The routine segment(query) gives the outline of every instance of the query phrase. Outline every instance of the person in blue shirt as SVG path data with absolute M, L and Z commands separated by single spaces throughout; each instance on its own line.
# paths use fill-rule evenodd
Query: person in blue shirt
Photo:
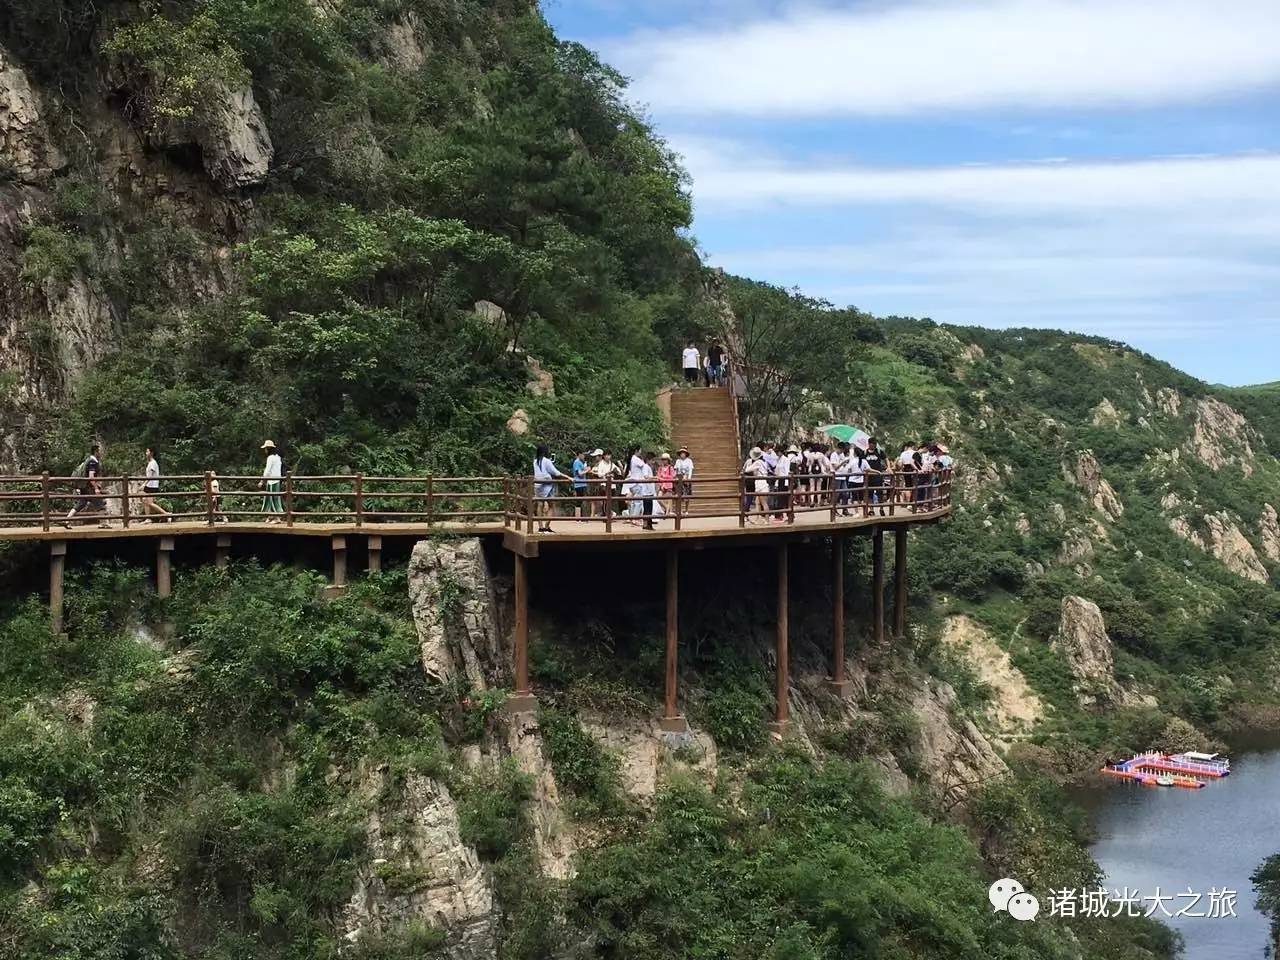
M 551 533 L 552 499 L 556 493 L 556 480 L 568 479 L 554 464 L 549 454 L 549 447 L 543 443 L 537 447 L 534 463 L 535 499 L 534 510 L 536 515 L 540 517 L 538 532 Z
M 574 497 L 576 501 L 574 508 L 575 514 L 580 521 L 585 520 L 589 509 L 587 498 L 589 465 L 586 452 L 579 452 L 574 460 L 571 469 L 571 474 L 574 481 L 572 487 Z

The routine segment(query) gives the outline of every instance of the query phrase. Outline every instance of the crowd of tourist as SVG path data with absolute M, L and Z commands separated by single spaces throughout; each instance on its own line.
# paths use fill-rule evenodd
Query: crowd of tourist
M 941 485 L 955 464 L 946 445 L 931 441 L 907 442 L 896 459 L 885 454 L 877 437 L 870 437 L 862 444 L 843 442 L 833 445 L 817 442 L 793 444 L 780 451 L 774 442 L 762 441 L 751 449 L 741 469 L 744 480 L 743 511 L 752 515 L 747 522 L 790 522 L 795 509 L 827 506 L 846 518 L 859 510 L 865 515 L 893 513 L 900 507 L 911 512 L 932 509 L 941 494 Z
M 687 498 L 693 494 L 694 463 L 687 448 L 680 447 L 674 460 L 668 452 L 657 453 L 632 446 L 620 460 L 615 460 L 612 451 L 600 448 L 576 454 L 568 475 L 557 468 L 547 446 L 543 444 L 537 448 L 533 466 L 535 513 L 539 518 L 539 532 L 550 532 L 555 499 L 569 497 L 571 509 L 565 512 L 579 520 L 602 519 L 609 510 L 622 515 L 626 521 L 654 530 L 654 518 L 672 514 L 680 503 L 684 512 L 688 512 Z
M 931 441 L 907 442 L 895 458 L 885 454 L 875 436 L 860 444 L 807 442 L 782 448 L 765 440 L 752 447 L 741 469 L 740 490 L 748 523 L 792 522 L 795 510 L 830 507 L 840 516 L 891 514 L 900 509 L 913 513 L 934 509 L 954 464 L 947 445 Z M 620 460 L 609 450 L 598 448 L 576 454 L 568 474 L 559 470 L 546 444 L 538 447 L 533 464 L 535 514 L 540 532 L 552 532 L 552 518 L 565 515 L 581 521 L 603 518 L 608 510 L 648 530 L 665 515 L 688 514 L 694 501 L 694 462 L 687 447 L 680 447 L 674 460 L 668 452 L 655 453 L 632 447 Z M 718 495 L 701 490 L 698 496 L 713 500 Z M 567 509 L 557 511 L 556 504 L 567 504 Z M 723 486 L 724 478 L 711 482 Z
M 752 447 L 740 471 L 743 510 L 751 523 L 789 522 L 796 509 L 830 506 L 841 516 L 892 512 L 900 507 L 913 512 L 932 508 L 953 462 L 947 446 L 933 442 L 906 443 L 897 458 L 887 457 L 874 436 L 863 444 L 807 442 L 783 448 L 765 440 Z M 679 447 L 675 457 L 633 447 L 616 460 L 611 450 L 599 448 L 577 453 L 567 474 L 558 469 L 547 445 L 540 445 L 533 460 L 534 508 L 541 532 L 551 532 L 552 518 L 565 515 L 581 521 L 604 518 L 610 510 L 625 521 L 653 530 L 655 521 L 678 512 L 688 514 L 695 500 L 694 461 L 687 447 Z M 89 454 L 77 469 L 76 499 L 64 522 L 68 529 L 80 514 L 100 518 L 99 527 L 109 528 L 101 485 L 102 469 L 99 444 L 93 444 Z M 268 524 L 283 522 L 282 496 L 283 464 L 273 441 L 267 439 L 260 448 L 264 457 L 262 510 Z M 146 449 L 139 523 L 168 521 L 170 512 L 158 502 L 161 472 L 153 450 Z M 223 523 L 219 479 L 211 472 L 209 493 L 214 517 Z

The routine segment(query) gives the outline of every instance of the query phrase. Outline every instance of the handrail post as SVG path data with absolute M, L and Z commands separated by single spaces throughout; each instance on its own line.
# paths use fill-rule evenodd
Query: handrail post
M 48 471 L 42 473 L 41 482 L 42 527 L 45 532 L 50 531 L 50 475 Z
M 206 471 L 204 477 L 204 492 L 206 503 L 207 524 L 212 527 L 216 523 L 212 487 L 212 471 Z
M 612 476 L 607 476 L 605 484 L 606 488 L 605 505 L 605 523 L 606 533 L 612 533 L 613 513 L 614 515 L 613 504 L 614 486 Z
M 122 480 L 121 515 L 123 528 L 128 529 L 130 520 L 130 478 L 126 475 Z
M 503 480 L 503 520 L 504 528 L 508 528 L 510 521 L 510 478 L 504 475 Z
M 738 512 L 739 516 L 739 528 L 745 528 L 746 518 L 746 512 L 747 482 L 746 475 L 740 473 L 739 478 L 739 508 Z
M 788 524 L 795 524 L 795 482 L 789 475 L 787 487 L 787 502 Z
M 355 477 L 354 485 L 355 509 L 355 525 L 360 528 L 363 524 L 364 503 L 363 500 L 363 472 L 358 472 Z
M 830 514 L 830 522 L 835 523 L 837 519 L 837 512 L 839 496 L 839 492 L 837 475 L 833 473 L 830 476 L 830 485 L 829 494 L 831 503 Z
M 291 470 L 286 472 L 285 479 L 285 497 L 286 525 L 290 527 L 294 526 L 293 493 L 293 475 Z
M 427 508 L 427 521 L 428 527 L 434 523 L 434 477 L 430 473 L 427 478 L 427 488 L 426 492 Z
M 534 517 L 536 509 L 534 477 L 529 477 L 527 484 L 527 523 L 526 534 L 532 534 L 534 526 Z
M 675 490 L 674 507 L 675 511 L 674 528 L 677 531 L 681 530 L 682 517 L 684 510 L 684 489 L 683 487 L 684 481 L 676 477 L 675 482 Z

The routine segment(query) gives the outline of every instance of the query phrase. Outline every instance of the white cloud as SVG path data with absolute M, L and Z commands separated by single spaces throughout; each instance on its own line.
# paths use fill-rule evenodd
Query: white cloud
M 741 146 L 728 148 L 720 141 L 673 138 L 673 146 L 684 156 L 695 185 L 695 198 L 701 207 L 757 207 L 770 204 L 816 206 L 914 203 L 984 212 L 1013 212 L 1031 210 L 1089 215 L 1119 208 L 1153 210 L 1209 203 L 1219 214 L 1237 213 L 1245 223 L 1254 221 L 1260 209 L 1280 214 L 1280 155 L 1173 157 L 1110 163 L 1070 163 L 1061 158 L 1027 164 L 884 168 L 789 160 L 757 154 Z
M 791 161 L 716 141 L 687 142 L 700 224 L 711 218 L 721 237 L 733 237 L 735 226 L 759 221 L 770 225 L 771 241 L 761 247 L 734 241 L 710 249 L 711 261 L 732 271 L 802 288 L 840 304 L 853 303 L 875 312 L 931 316 L 939 321 L 997 326 L 1050 326 L 1102 334 L 1152 347 L 1207 338 L 1220 345 L 1229 336 L 1274 331 L 1280 297 L 1280 156 L 1169 158 L 1129 162 L 887 168 Z
M 1128 107 L 1188 103 L 1280 85 L 1276 38 L 1280 36 L 1280 4 L 1274 0 L 1233 0 L 1226 4 L 1194 0 L 909 0 L 899 3 L 869 2 L 845 9 L 793 7 L 790 13 L 748 20 L 727 16 L 713 25 L 640 33 L 605 50 L 635 80 L 633 94 L 661 115 L 723 113 L 760 116 L 893 115 L 1000 108 Z

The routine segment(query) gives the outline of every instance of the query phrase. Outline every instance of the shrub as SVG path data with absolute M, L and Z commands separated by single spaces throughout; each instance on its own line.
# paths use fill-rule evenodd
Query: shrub
M 583 798 L 606 803 L 616 797 L 618 761 L 584 730 L 575 715 L 550 705 L 539 708 L 538 721 L 547 755 L 555 773 L 557 784 Z
M 476 848 L 481 857 L 490 860 L 502 859 L 527 832 L 527 824 L 524 818 L 524 807 L 532 795 L 532 777 L 519 771 L 512 759 L 506 759 L 497 771 L 478 774 L 463 783 L 459 808 L 460 828 L 463 841 Z

